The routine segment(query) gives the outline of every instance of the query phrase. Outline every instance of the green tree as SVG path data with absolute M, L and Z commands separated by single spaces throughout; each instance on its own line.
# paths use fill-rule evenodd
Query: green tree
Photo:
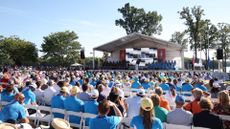
M 26 41 L 21 39 L 16 36 L 12 36 L 7 38 L 2 38 L 0 42 L 0 55 L 1 65 L 10 65 L 15 64 L 20 66 L 21 65 L 34 65 L 36 62 L 37 64 L 38 54 L 35 44 L 31 43 L 32 42 Z
M 200 35 L 201 39 L 201 50 L 203 50 L 205 55 L 206 69 L 208 69 L 208 60 L 209 52 L 209 48 L 214 49 L 212 48 L 216 48 L 217 45 L 218 33 L 217 27 L 215 25 L 211 24 L 210 20 L 205 20 L 200 23 L 202 23 L 201 26 L 201 31 Z
M 188 40 L 189 39 L 185 38 L 186 32 L 174 32 L 176 33 L 172 34 L 172 36 L 170 40 L 170 42 L 173 42 L 181 45 L 182 47 L 182 49 L 186 49 L 187 47 Z
M 185 20 L 185 25 L 188 27 L 186 31 L 189 33 L 191 48 L 193 48 L 195 53 L 195 58 L 197 62 L 197 51 L 199 47 L 200 49 L 200 43 L 201 37 L 200 39 L 201 34 L 202 24 L 202 17 L 204 14 L 204 10 L 199 6 L 194 6 L 194 7 L 190 9 L 189 7 L 183 7 L 182 11 L 177 12 L 180 14 L 180 18 Z
M 81 46 L 79 42 L 77 41 L 78 37 L 76 33 L 72 31 L 67 31 L 63 32 L 60 32 L 52 33 L 49 35 L 44 37 L 44 40 L 41 47 L 42 47 L 42 51 L 44 54 L 44 55 L 43 59 L 47 61 L 53 65 L 66 66 L 76 62 L 76 61 L 80 60 L 79 51 L 81 48 Z
M 218 37 L 219 40 L 221 49 L 223 49 L 224 55 L 223 64 L 224 68 L 223 66 L 223 71 L 226 72 L 226 60 L 229 58 L 230 54 L 230 47 L 229 49 L 230 41 L 230 24 L 226 23 L 218 23 L 217 27 L 218 26 L 219 39 Z
M 141 33 L 149 36 L 153 34 L 160 34 L 162 30 L 162 26 L 160 23 L 162 19 L 162 16 L 155 11 L 151 11 L 147 12 L 142 8 L 137 8 L 133 6 L 130 6 L 129 2 L 124 5 L 124 7 L 118 9 L 118 11 L 122 14 L 122 18 L 115 21 L 116 26 L 120 26 L 124 28 L 126 31 L 127 35 L 128 35 L 135 32 Z

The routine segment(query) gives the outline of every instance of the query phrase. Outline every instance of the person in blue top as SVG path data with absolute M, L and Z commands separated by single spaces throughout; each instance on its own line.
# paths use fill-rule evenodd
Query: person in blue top
M 90 129 L 116 129 L 117 125 L 121 122 L 122 118 L 122 114 L 118 108 L 117 108 L 116 104 L 112 102 L 107 100 L 104 100 L 100 102 L 98 106 L 98 110 L 99 114 L 98 116 L 92 119 L 91 120 L 89 124 Z M 115 111 L 116 115 L 117 116 L 107 116 L 107 114 L 108 114 L 110 110 L 110 106 L 112 106 Z
M 150 83 L 149 83 L 147 78 L 146 77 L 143 81 L 143 83 L 141 84 L 144 89 L 147 89 L 151 86 Z
M 150 98 L 143 98 L 141 101 L 140 106 L 141 104 L 140 111 L 139 115 L 133 117 L 130 124 L 131 128 L 132 129 L 163 129 L 163 127 L 162 123 L 159 119 L 154 116 L 153 107 L 154 107 L 152 102 Z
M 169 86 L 170 85 L 166 84 L 166 79 L 164 78 L 163 77 L 162 82 L 159 86 L 161 87 L 163 91 L 168 91 L 169 90 Z
M 84 107 L 84 111 L 85 113 L 98 114 L 98 108 L 97 110 L 98 104 L 97 99 L 99 95 L 99 94 L 98 90 L 94 89 L 90 94 L 91 100 L 85 102 Z M 87 117 L 86 122 L 86 126 L 90 125 L 89 124 L 90 118 L 88 119 Z
M 36 95 L 32 92 L 37 88 L 36 84 L 28 82 L 27 83 L 28 85 L 24 88 L 26 89 L 23 89 L 22 93 L 24 94 L 25 98 L 24 104 L 27 104 L 25 105 L 30 104 L 36 105 Z
M 187 79 L 186 78 L 185 83 L 182 84 L 182 90 L 181 88 L 182 94 L 186 96 L 190 96 L 193 94 L 187 93 L 183 93 L 184 92 L 191 92 L 194 87 L 190 84 L 189 79 Z
M 22 93 L 17 93 L 15 96 L 13 101 L 5 106 L 0 113 L 0 120 L 4 122 L 16 124 L 14 123 L 29 123 L 29 119 L 28 119 L 26 114 L 26 110 L 23 106 L 23 104 L 22 106 L 25 97 L 24 96 Z
M 52 97 L 51 102 L 51 108 L 57 108 L 64 109 L 64 102 L 66 98 L 68 95 L 67 91 L 68 93 L 68 88 L 64 86 L 64 88 L 63 86 L 60 90 L 60 93 L 55 96 Z M 54 118 L 64 118 L 64 115 L 59 113 L 54 113 L 53 116 L 54 114 Z
M 136 78 L 135 76 L 134 81 L 131 85 L 131 88 L 135 88 L 136 89 L 140 87 L 141 85 L 137 77 Z
M 5 88 L 1 93 L 1 101 L 5 101 L 10 102 L 15 99 L 14 98 L 14 97 L 17 92 L 18 94 L 18 91 L 16 87 L 15 88 L 13 84 L 10 84 L 6 86 L 6 90 Z
M 196 88 L 198 88 L 202 90 L 203 91 L 207 92 L 208 90 L 203 84 L 199 83 L 198 83 L 193 86 Z
M 80 93 L 80 88 L 76 86 L 73 86 L 70 91 L 71 93 L 71 95 L 67 97 L 64 101 L 64 107 L 66 111 L 72 111 L 79 112 L 83 112 L 83 108 L 84 102 L 78 98 L 76 97 L 78 96 L 76 96 L 79 91 Z M 79 124 L 80 122 L 80 118 L 75 116 L 70 116 L 69 119 L 70 123 L 74 123 Z

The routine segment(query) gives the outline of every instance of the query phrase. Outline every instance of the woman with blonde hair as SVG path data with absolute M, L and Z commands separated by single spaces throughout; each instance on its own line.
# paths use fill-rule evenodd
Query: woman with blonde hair
M 229 95 L 227 91 L 222 91 L 218 93 L 218 97 L 219 103 L 215 104 L 214 109 L 213 107 L 213 112 L 217 114 L 226 115 L 230 115 L 230 99 Z M 224 123 L 224 127 L 225 129 L 229 129 L 230 127 L 230 121 L 223 121 Z
M 132 119 L 130 124 L 131 128 L 132 129 L 136 128 L 137 129 L 163 129 L 163 126 L 161 120 L 155 117 L 153 110 L 153 106 L 154 107 L 151 99 L 149 98 L 143 98 L 142 100 L 141 98 L 141 103 L 140 112 L 138 116 L 134 116 Z

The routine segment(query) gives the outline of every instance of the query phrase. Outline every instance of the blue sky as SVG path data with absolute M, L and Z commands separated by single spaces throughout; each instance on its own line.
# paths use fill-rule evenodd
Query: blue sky
M 204 18 L 210 19 L 212 23 L 216 24 L 219 22 L 223 22 L 230 23 L 229 9 L 230 1 L 228 0 L 157 0 L 32 0 L 0 0 L 0 35 L 7 36 L 16 35 L 24 39 L 35 43 L 39 49 L 43 41 L 43 36 L 46 36 L 53 32 L 72 30 L 76 32 L 79 37 L 78 40 L 86 50 L 86 56 L 90 56 L 90 52 L 92 52 L 92 48 L 108 42 L 115 39 L 126 35 L 125 30 L 115 25 L 115 19 L 121 18 L 121 14 L 116 10 L 128 2 L 132 5 L 139 8 L 143 8 L 147 11 L 156 11 L 163 16 L 162 24 L 163 28 L 163 33 L 159 36 L 155 36 L 167 40 L 171 39 L 171 34 L 177 31 L 181 31 L 186 28 L 183 23 L 184 21 L 179 18 L 178 10 L 179 12 L 184 7 L 191 7 L 200 5 L 204 10 L 205 15 Z

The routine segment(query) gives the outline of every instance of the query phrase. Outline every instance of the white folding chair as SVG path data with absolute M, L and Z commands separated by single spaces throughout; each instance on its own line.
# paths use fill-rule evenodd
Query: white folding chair
M 98 115 L 89 113 L 83 113 L 83 129 L 89 129 L 89 126 L 86 126 L 86 118 L 94 118 Z
M 219 115 L 219 116 L 222 120 L 229 121 L 230 121 L 230 115 Z
M 126 117 L 125 118 L 124 117 L 118 126 L 117 129 L 129 128 L 130 124 L 132 118 Z
M 36 111 L 35 113 L 31 114 L 30 115 L 28 112 L 28 117 L 29 119 L 34 121 L 34 124 L 36 124 L 37 118 L 38 113 L 37 115 L 38 111 L 38 106 L 37 105 L 33 105 L 29 104 L 24 106 L 27 110 L 27 113 L 28 111 L 28 109 L 32 109 Z
M 38 106 L 38 110 L 40 111 L 40 114 L 37 115 L 37 126 L 38 126 L 40 122 L 47 122 L 49 127 L 49 125 L 50 125 L 52 117 L 51 107 L 45 106 Z
M 66 111 L 67 116 L 67 120 L 68 120 L 71 126 L 72 127 L 76 127 L 80 129 L 82 128 L 83 121 L 83 117 L 82 112 Z M 79 124 L 75 123 L 71 123 L 69 120 L 70 115 L 71 116 L 75 116 L 80 118 L 80 123 Z
M 164 123 L 165 127 L 165 129 L 192 129 L 192 126 L 179 125 L 175 124 Z
M 54 117 L 54 113 L 57 113 L 65 115 L 63 116 L 65 117 L 61 119 L 66 119 L 66 113 L 65 109 L 55 108 L 51 108 L 52 116 L 52 120 Z
M 209 129 L 211 128 L 199 127 L 194 127 L 194 125 L 192 129 Z

